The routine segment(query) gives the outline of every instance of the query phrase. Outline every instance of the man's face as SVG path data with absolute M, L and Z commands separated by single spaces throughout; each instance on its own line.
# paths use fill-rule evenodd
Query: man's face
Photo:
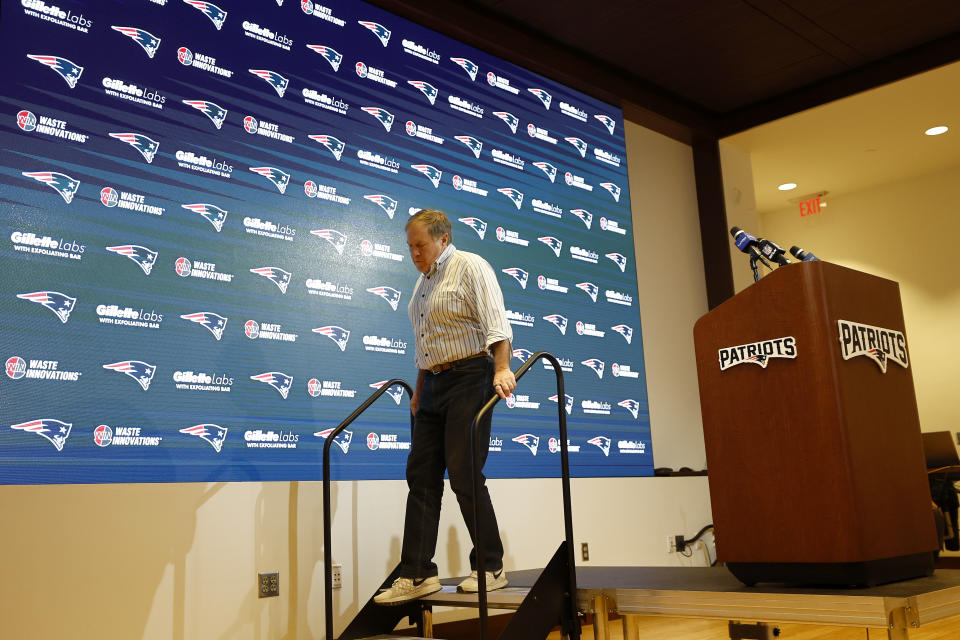
M 410 225 L 407 231 L 407 242 L 412 261 L 420 273 L 427 273 L 445 248 L 449 241 L 449 237 L 446 233 L 438 238 L 433 238 L 425 224 L 417 222 Z

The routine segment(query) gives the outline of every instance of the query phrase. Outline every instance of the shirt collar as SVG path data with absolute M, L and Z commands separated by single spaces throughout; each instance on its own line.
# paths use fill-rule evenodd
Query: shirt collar
M 451 242 L 438 257 L 425 275 L 428 278 L 434 275 L 442 264 L 456 251 L 456 247 Z

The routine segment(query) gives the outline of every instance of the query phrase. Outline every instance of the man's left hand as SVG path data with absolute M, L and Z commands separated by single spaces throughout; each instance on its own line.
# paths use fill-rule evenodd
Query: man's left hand
M 513 393 L 517 385 L 515 377 L 513 373 L 509 368 L 498 370 L 494 372 L 494 391 L 499 395 L 501 399 L 505 399 Z

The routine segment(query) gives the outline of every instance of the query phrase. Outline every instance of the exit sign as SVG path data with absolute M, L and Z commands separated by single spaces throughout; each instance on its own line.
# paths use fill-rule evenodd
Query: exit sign
M 798 205 L 799 205 L 800 216 L 803 217 L 821 213 L 821 208 L 826 204 L 821 202 L 821 196 L 809 199 L 799 201 Z

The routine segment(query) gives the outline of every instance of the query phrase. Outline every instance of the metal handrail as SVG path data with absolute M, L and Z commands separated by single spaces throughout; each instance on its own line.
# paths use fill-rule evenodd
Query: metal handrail
M 333 630 L 332 559 L 331 546 L 330 477 L 330 448 L 337 436 L 378 399 L 392 387 L 398 384 L 407 391 L 408 396 L 412 398 L 413 392 L 408 383 L 401 379 L 395 378 L 386 382 L 334 429 L 326 439 L 323 450 L 323 504 L 324 570 L 325 577 L 324 590 L 324 611 L 326 636 L 327 640 L 334 640 Z
M 566 399 L 561 365 L 553 355 L 545 351 L 540 351 L 533 354 L 516 372 L 515 377 L 518 381 L 538 359 L 546 359 L 552 364 L 557 377 L 557 403 L 558 407 L 561 454 L 561 473 L 565 536 L 568 555 L 569 602 L 572 609 L 568 612 L 571 620 L 575 620 L 577 615 L 574 602 L 576 587 L 575 560 L 574 556 L 568 451 L 566 421 Z M 478 596 L 480 631 L 481 640 L 487 639 L 488 610 L 482 536 L 479 525 L 480 519 L 479 495 L 482 466 L 480 457 L 481 445 L 477 440 L 478 436 L 477 424 L 494 406 L 501 398 L 495 393 L 480 410 L 470 426 L 470 435 L 474 506 L 474 545 L 476 557 L 476 568 L 478 576 Z M 579 627 L 575 623 L 572 627 L 575 640 L 579 640 Z

